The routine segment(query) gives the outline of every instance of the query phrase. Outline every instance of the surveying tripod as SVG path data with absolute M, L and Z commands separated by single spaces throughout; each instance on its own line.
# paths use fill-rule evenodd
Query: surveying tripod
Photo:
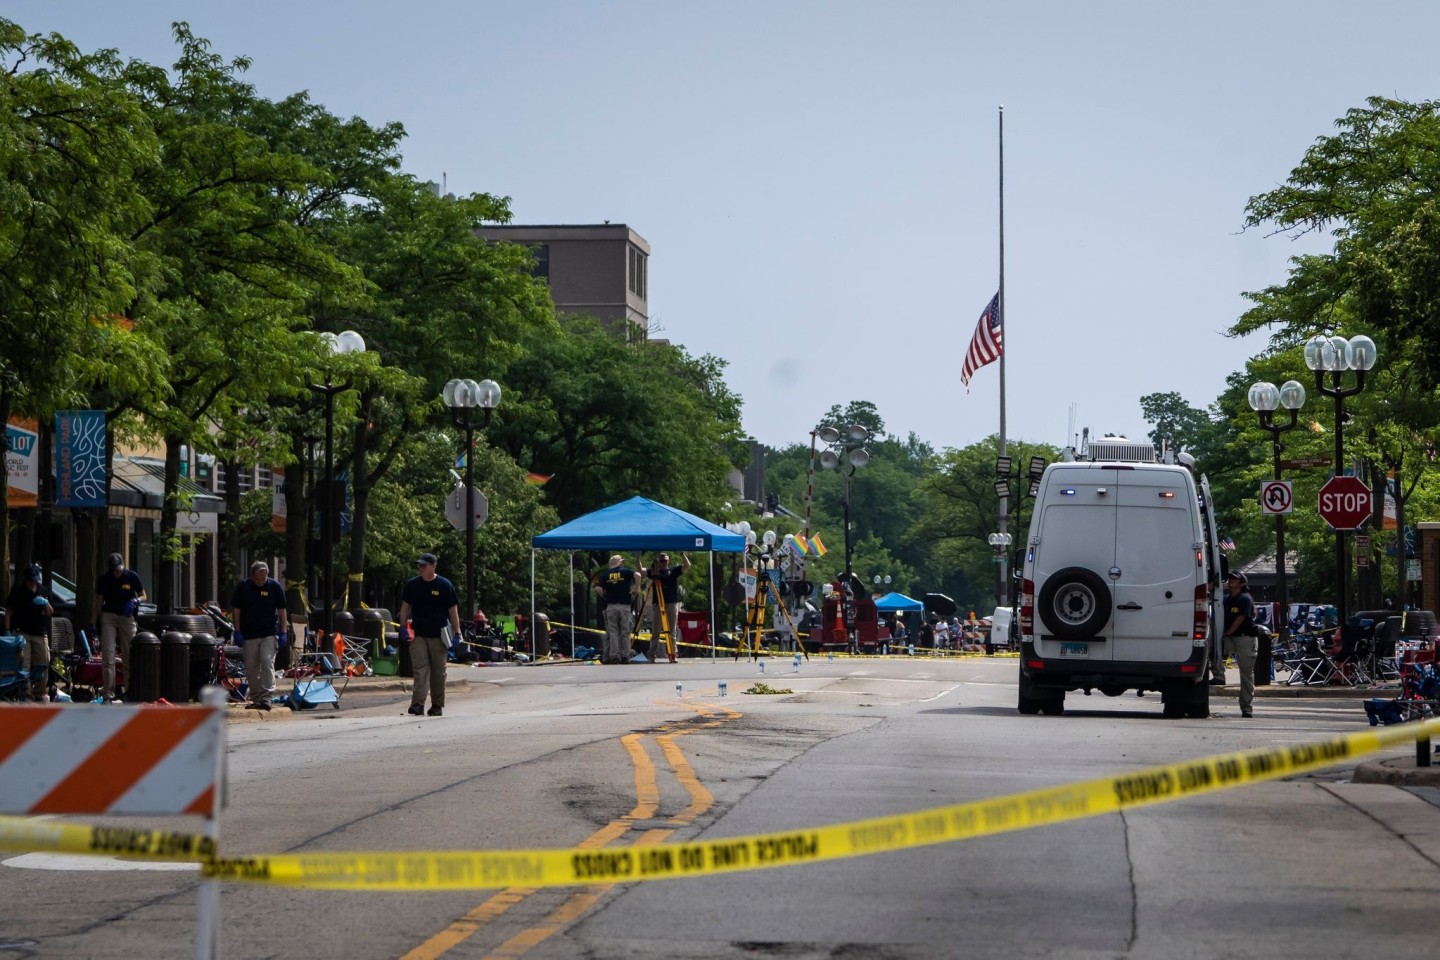
M 631 648 L 634 649 L 634 642 L 639 636 L 642 624 L 646 621 L 648 611 L 653 603 L 661 626 L 659 631 L 651 630 L 650 655 L 651 662 L 658 662 L 657 655 L 662 635 L 665 639 L 668 662 L 676 663 L 676 645 L 672 625 L 669 621 L 668 608 L 664 600 L 662 585 L 660 581 L 649 577 L 647 572 L 646 583 L 641 592 L 639 610 L 636 616 L 631 635 Z
M 744 643 L 752 657 L 758 657 L 761 639 L 765 630 L 766 615 L 769 604 L 772 600 L 787 626 L 790 635 L 807 661 L 808 654 L 799 635 L 797 627 L 788 609 L 779 595 L 774 582 L 767 576 L 759 576 L 757 580 L 755 596 L 748 606 Z M 735 659 L 739 659 L 741 647 L 738 643 L 735 649 Z

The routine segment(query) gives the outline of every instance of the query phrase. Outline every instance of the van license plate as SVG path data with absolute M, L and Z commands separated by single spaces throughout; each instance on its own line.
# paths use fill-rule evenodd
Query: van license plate
M 1062 643 L 1060 646 L 1060 657 L 1074 657 L 1083 658 L 1088 656 L 1088 643 L 1082 642 L 1077 643 Z

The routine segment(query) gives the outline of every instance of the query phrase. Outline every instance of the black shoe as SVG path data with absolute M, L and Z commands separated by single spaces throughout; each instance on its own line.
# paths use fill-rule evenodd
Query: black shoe
M 1210 686 L 1222 686 L 1226 683 L 1223 678 L 1212 677 L 1208 682 Z
M 272 704 L 267 701 L 263 701 L 255 704 L 255 707 L 265 712 L 270 712 L 272 709 Z
M 433 717 L 438 717 L 442 715 L 444 709 L 440 706 L 436 705 L 435 706 L 431 706 L 427 712 L 427 715 Z
M 1248 719 L 1253 718 L 1253 712 L 1249 711 L 1242 711 L 1241 717 Z
M 257 710 L 264 709 L 261 703 L 255 702 L 251 702 L 246 704 L 245 709 L 250 710 Z
M 416 703 L 412 703 L 408 709 L 408 713 L 411 715 L 423 715 L 425 711 L 424 710 L 423 704 Z

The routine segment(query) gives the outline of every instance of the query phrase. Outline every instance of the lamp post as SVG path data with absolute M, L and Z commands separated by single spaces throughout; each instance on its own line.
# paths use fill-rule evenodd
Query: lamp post
M 349 388 L 350 382 L 334 384 L 329 370 L 323 384 L 308 384 L 309 388 L 324 397 L 324 452 L 325 462 L 321 522 L 321 592 L 320 605 L 322 633 L 320 652 L 334 652 L 333 565 L 333 552 L 336 536 L 336 499 L 334 495 L 333 430 L 335 395 Z M 365 351 L 365 341 L 359 332 L 348 330 L 338 334 L 324 332 L 319 334 L 333 356 Z
M 1278 388 L 1270 382 L 1258 382 L 1250 387 L 1248 393 L 1249 406 L 1258 413 L 1261 427 L 1272 435 L 1273 477 L 1277 484 L 1281 479 L 1281 434 L 1296 427 L 1298 414 L 1307 399 L 1303 385 L 1290 379 Z M 1286 567 L 1285 526 L 1285 513 L 1277 511 L 1275 515 L 1276 527 L 1276 576 L 1277 624 L 1273 624 L 1282 645 L 1288 641 L 1288 588 Z M 1274 418 L 1275 411 L 1282 407 L 1289 412 L 1289 423 L 1275 423 Z
M 453 424 L 465 432 L 466 485 L 466 618 L 471 620 L 475 614 L 476 574 L 474 560 L 475 513 L 473 477 L 473 436 L 476 429 L 488 428 L 494 410 L 500 402 L 501 388 L 492 380 L 451 379 L 442 390 L 442 398 L 450 411 Z M 477 408 L 483 411 L 483 417 L 477 421 L 474 413 Z
M 852 575 L 853 548 L 850 518 L 850 502 L 851 480 L 856 470 L 869 464 L 870 455 L 864 444 L 872 437 L 869 429 L 859 424 L 849 424 L 842 431 L 832 426 L 820 427 L 816 436 L 829 447 L 820 455 L 820 464 L 827 469 L 842 469 L 845 567 L 842 585 L 842 608 L 848 643 L 853 652 L 857 645 L 855 622 L 856 611 Z
M 1307 367 L 1314 372 L 1316 392 L 1335 398 L 1335 455 L 1334 476 L 1343 476 L 1343 444 L 1344 398 L 1360 393 L 1364 388 L 1366 374 L 1378 360 L 1376 346 L 1370 338 L 1362 335 L 1349 339 L 1317 335 L 1305 343 L 1303 354 Z M 1337 621 L 1341 627 L 1345 625 L 1349 575 L 1344 530 L 1336 528 Z M 1355 384 L 1350 387 L 1341 386 L 1346 369 L 1355 372 Z M 1330 376 L 1330 385 L 1325 384 L 1327 372 Z

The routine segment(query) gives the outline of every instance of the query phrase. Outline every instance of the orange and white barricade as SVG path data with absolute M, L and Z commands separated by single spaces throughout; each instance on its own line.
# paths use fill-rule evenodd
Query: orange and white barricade
M 204 861 L 217 856 L 219 815 L 224 796 L 224 691 L 211 686 L 202 693 L 202 706 L 83 707 L 68 704 L 0 706 L 0 849 L 117 855 L 161 860 Z M 65 814 L 142 815 L 193 815 L 205 818 L 200 834 L 98 827 L 34 817 Z M 200 887 L 195 956 L 207 960 L 219 954 L 219 881 L 206 879 Z

